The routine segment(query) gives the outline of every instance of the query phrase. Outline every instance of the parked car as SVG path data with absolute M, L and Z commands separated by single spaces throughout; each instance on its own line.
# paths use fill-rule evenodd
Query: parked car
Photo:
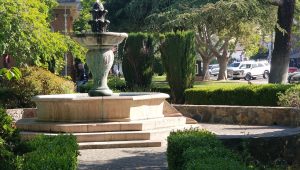
M 209 70 L 210 75 L 217 76 L 219 73 L 219 64 L 214 64 L 209 66 L 211 66 L 211 68 Z
M 300 72 L 292 72 L 294 73 L 289 73 L 288 76 L 288 83 L 300 83 Z
M 233 71 L 235 71 L 239 69 L 241 62 L 234 62 L 230 64 L 227 69 L 227 77 L 230 77 L 228 78 L 233 77 Z
M 297 67 L 289 67 L 288 72 L 288 73 L 292 73 L 297 72 L 299 71 Z
M 266 62 L 260 61 L 262 62 L 250 61 L 246 61 L 241 63 L 240 64 L 239 69 L 233 71 L 233 79 L 239 79 L 243 78 L 248 81 L 252 79 L 254 79 L 259 76 L 263 76 L 263 78 L 267 79 L 270 71 L 270 65 Z

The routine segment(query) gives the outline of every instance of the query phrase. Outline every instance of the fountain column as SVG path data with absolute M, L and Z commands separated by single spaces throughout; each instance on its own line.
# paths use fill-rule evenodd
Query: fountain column
M 114 59 L 114 55 L 113 50 L 119 44 L 128 36 L 126 33 L 122 33 L 106 32 L 109 21 L 105 19 L 105 15 L 109 12 L 105 10 L 103 4 L 98 1 L 93 4 L 91 12 L 92 16 L 92 20 L 89 21 L 90 26 L 91 24 L 92 33 L 81 34 L 73 37 L 79 43 L 89 49 L 88 50 L 86 58 L 87 64 L 93 76 L 94 83 L 93 87 L 89 92 L 89 96 L 110 96 L 114 93 L 109 88 L 107 84 L 107 78 L 110 70 L 113 64 Z
M 114 93 L 110 90 L 107 84 L 107 78 L 110 70 L 113 64 L 114 58 L 114 54 L 112 50 L 113 49 L 108 49 L 102 48 L 104 49 L 93 49 L 88 51 L 87 54 L 86 60 L 87 64 L 91 71 L 93 76 L 94 86 L 93 84 L 93 89 L 89 91 L 89 96 L 110 96 Z

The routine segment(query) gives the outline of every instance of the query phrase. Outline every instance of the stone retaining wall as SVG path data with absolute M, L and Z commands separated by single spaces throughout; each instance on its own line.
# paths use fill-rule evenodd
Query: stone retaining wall
M 211 105 L 171 105 L 174 107 L 185 116 L 192 118 L 198 121 L 198 122 L 209 123 L 237 124 L 252 125 L 268 125 L 268 126 L 272 125 L 295 126 L 300 126 L 300 109 L 288 107 L 273 107 L 251 106 L 231 106 L 219 105 L 215 106 Z

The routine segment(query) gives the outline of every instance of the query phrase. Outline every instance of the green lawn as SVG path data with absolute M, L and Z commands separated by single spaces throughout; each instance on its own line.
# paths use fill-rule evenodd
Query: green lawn
M 228 84 L 232 85 L 236 85 L 245 84 L 244 82 L 240 82 L 226 81 L 218 81 L 212 80 L 210 81 L 195 81 L 194 86 L 195 87 L 210 86 L 217 86 L 228 85 Z M 154 87 L 161 88 L 165 88 L 169 87 L 168 82 L 166 80 L 166 76 L 164 75 L 162 76 L 153 76 L 152 81 L 153 88 Z

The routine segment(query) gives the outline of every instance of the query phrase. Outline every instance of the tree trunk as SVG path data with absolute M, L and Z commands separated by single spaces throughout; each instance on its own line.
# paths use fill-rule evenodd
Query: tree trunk
M 209 69 L 208 71 L 209 67 L 209 64 L 211 61 L 212 60 L 205 57 L 202 57 L 203 67 L 203 73 L 202 71 L 203 80 L 209 80 L 210 78 Z
M 223 56 L 221 57 L 217 57 L 217 62 L 218 60 L 220 71 L 219 69 L 218 79 L 216 80 L 227 80 L 227 66 L 228 60 L 227 56 Z
M 275 36 L 274 49 L 272 54 L 271 65 L 271 69 L 269 79 L 269 83 L 286 83 L 287 81 L 288 70 L 289 64 L 289 60 L 291 45 L 291 29 L 293 21 L 293 17 L 295 5 L 295 0 L 284 0 L 282 5 L 279 5 L 278 12 L 278 19 L 277 23 L 280 27 L 284 29 L 284 32 L 280 31 L 276 26 L 275 31 Z

